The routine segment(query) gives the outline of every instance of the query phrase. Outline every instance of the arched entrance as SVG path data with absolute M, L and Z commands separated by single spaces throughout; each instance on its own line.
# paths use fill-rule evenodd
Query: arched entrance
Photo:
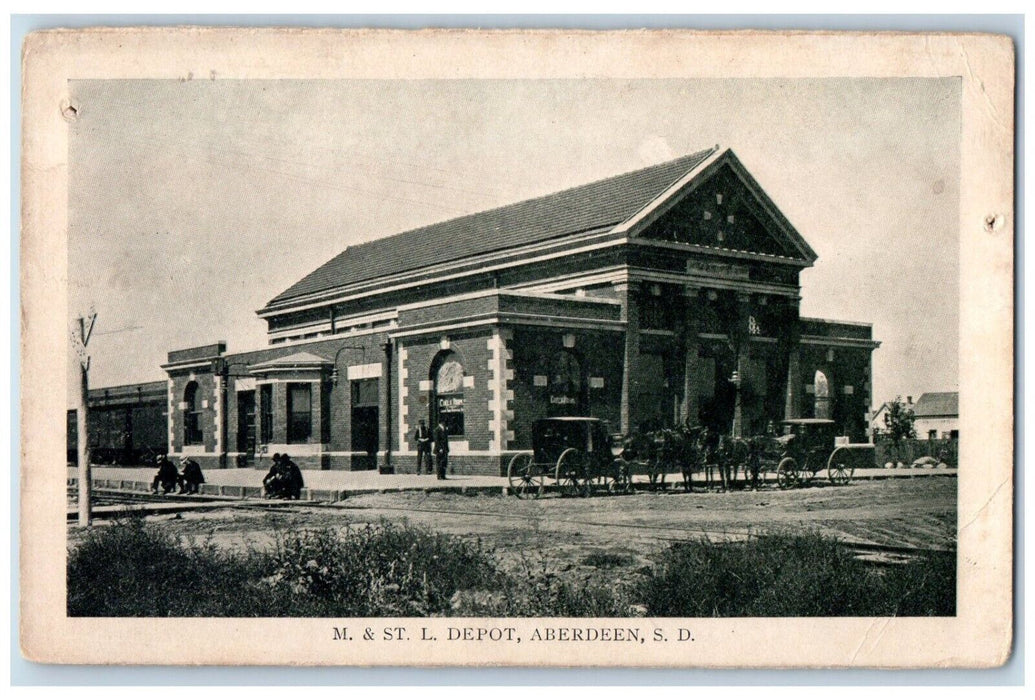
M 553 358 L 549 376 L 549 401 L 547 415 L 552 416 L 570 416 L 585 415 L 587 410 L 586 385 L 582 359 L 572 350 L 566 348 L 557 352 Z
M 464 367 L 460 357 L 455 351 L 447 350 L 438 353 L 431 364 L 430 377 L 432 388 L 429 404 L 429 410 L 432 426 L 442 423 L 450 436 L 464 435 Z

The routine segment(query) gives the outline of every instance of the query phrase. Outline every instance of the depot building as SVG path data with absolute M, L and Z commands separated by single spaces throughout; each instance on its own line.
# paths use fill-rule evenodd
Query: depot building
M 830 418 L 851 441 L 864 441 L 871 393 L 871 355 L 876 346 L 870 324 L 801 318 L 799 274 L 816 262 L 816 254 L 732 152 L 717 147 L 653 166 L 519 203 L 442 222 L 351 247 L 276 296 L 256 313 L 268 324 L 268 346 L 250 352 L 228 353 L 224 342 L 168 353 L 168 437 L 170 454 L 194 456 L 204 467 L 255 466 L 275 452 L 286 453 L 304 469 L 374 469 L 414 472 L 416 459 L 414 431 L 421 418 L 431 426 L 441 421 L 450 433 L 450 468 L 457 473 L 499 474 L 516 451 L 531 449 L 532 422 L 546 416 L 579 415 L 603 418 L 615 434 L 699 422 L 736 436 L 763 433 L 769 421 L 798 417 Z

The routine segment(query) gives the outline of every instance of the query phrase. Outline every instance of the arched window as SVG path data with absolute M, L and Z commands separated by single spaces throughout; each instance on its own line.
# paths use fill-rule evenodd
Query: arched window
M 201 427 L 201 404 L 198 398 L 198 384 L 193 380 L 186 385 L 184 393 L 184 445 L 195 445 L 203 443 L 203 433 Z
M 436 423 L 441 421 L 450 436 L 464 435 L 464 369 L 457 354 L 449 350 L 437 355 L 431 367 L 431 378 L 433 385 L 432 409 L 434 413 L 432 420 Z
M 555 356 L 549 380 L 550 406 L 550 415 L 578 415 L 584 412 L 584 383 L 582 373 L 582 365 L 577 355 L 569 350 L 565 349 L 558 352 Z
M 817 370 L 814 378 L 815 396 L 815 418 L 830 419 L 831 415 L 829 384 L 827 377 L 822 371 Z

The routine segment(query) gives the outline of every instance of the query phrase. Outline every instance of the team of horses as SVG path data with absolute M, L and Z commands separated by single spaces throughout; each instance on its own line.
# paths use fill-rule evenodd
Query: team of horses
M 627 465 L 635 465 L 637 470 L 648 475 L 652 488 L 665 488 L 666 474 L 680 472 L 686 491 L 693 491 L 693 474 L 703 472 L 705 476 L 704 488 L 710 488 L 718 476 L 718 485 L 724 492 L 737 487 L 758 488 L 760 472 L 773 451 L 779 449 L 778 439 L 768 436 L 760 436 L 749 438 L 733 438 L 705 425 L 685 426 L 673 428 L 641 431 L 623 438 L 621 458 Z

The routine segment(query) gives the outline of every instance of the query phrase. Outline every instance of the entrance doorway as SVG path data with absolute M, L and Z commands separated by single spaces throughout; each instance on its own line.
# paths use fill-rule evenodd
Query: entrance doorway
M 377 453 L 379 449 L 379 379 L 363 379 L 351 381 L 351 445 L 353 470 L 371 470 L 377 468 Z
M 732 351 L 724 345 L 716 344 L 706 347 L 702 347 L 699 356 L 699 422 L 720 433 L 725 435 L 731 434 L 736 400 L 736 387 L 730 380 L 736 367 L 736 359 Z
M 238 418 L 236 451 L 240 453 L 237 460 L 237 467 L 251 467 L 254 461 L 256 449 L 256 411 L 255 390 L 237 392 L 237 414 Z

